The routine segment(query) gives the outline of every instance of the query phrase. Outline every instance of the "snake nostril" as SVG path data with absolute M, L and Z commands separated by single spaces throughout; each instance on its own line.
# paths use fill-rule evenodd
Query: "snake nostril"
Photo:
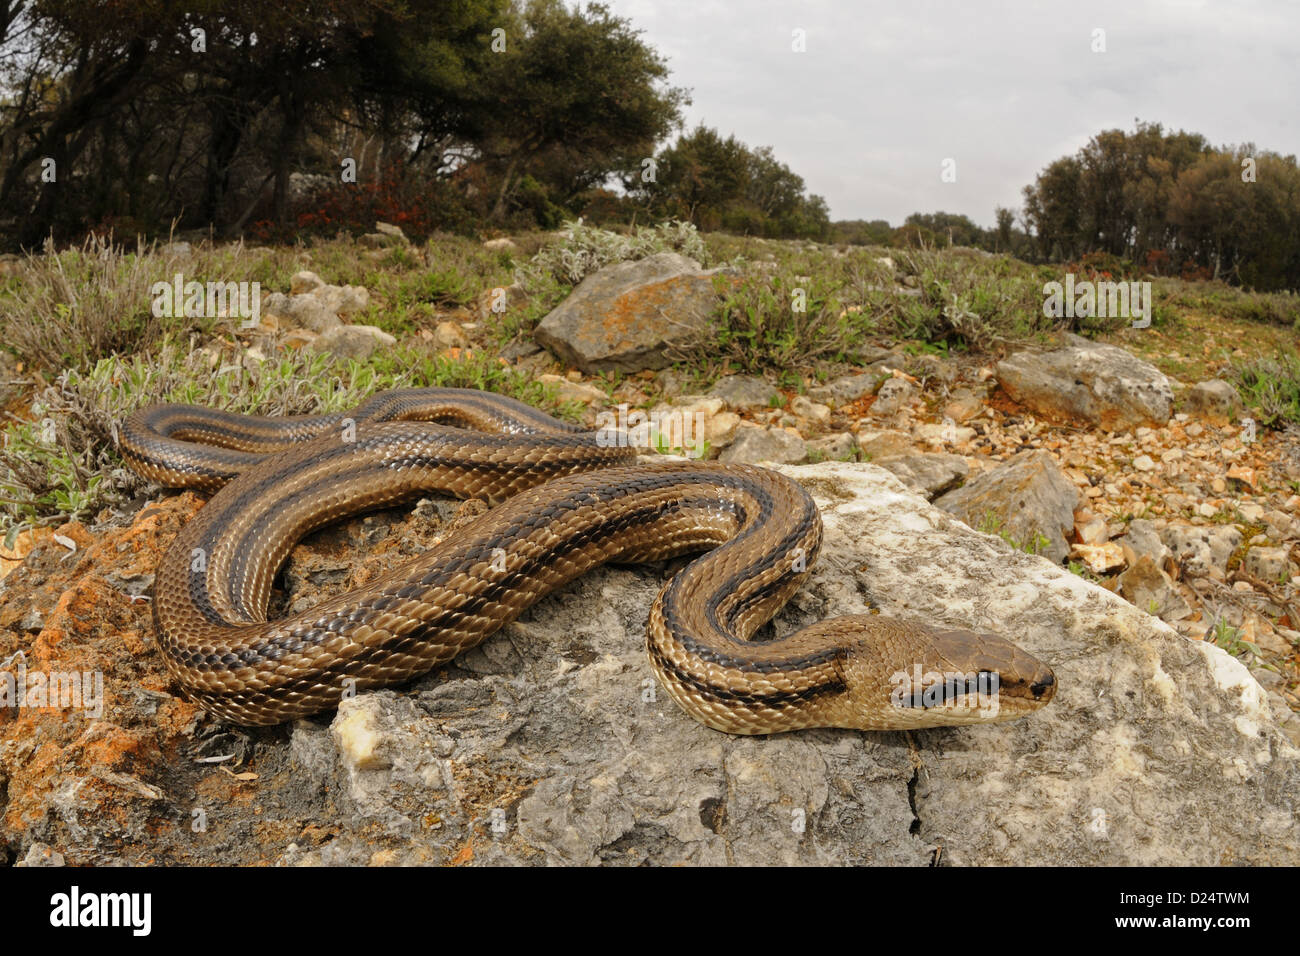
M 1049 674 L 1039 681 L 1030 686 L 1030 690 L 1035 698 L 1040 698 L 1052 688 L 1054 687 L 1055 682 L 1054 675 Z

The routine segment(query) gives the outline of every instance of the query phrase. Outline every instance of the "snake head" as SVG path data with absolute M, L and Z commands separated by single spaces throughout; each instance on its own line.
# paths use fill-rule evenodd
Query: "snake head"
M 858 632 L 848 642 L 844 668 L 850 723 L 841 724 L 869 729 L 909 729 L 1000 722 L 1020 718 L 1046 705 L 1055 694 L 1056 680 L 1051 668 L 1009 641 L 994 634 L 930 626 L 919 621 L 872 616 L 837 619 Z

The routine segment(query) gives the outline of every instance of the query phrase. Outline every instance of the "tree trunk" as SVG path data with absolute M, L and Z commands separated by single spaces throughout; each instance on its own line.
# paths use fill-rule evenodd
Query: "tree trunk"
M 516 170 L 520 161 L 520 157 L 517 153 L 510 161 L 505 171 L 495 204 L 490 216 L 493 221 L 498 222 L 504 220 L 506 198 Z

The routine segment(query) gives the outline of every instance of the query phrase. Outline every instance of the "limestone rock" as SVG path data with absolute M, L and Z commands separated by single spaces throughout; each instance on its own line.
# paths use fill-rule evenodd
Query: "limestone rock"
M 534 339 L 567 364 L 588 373 L 603 371 L 634 371 L 663 368 L 671 363 L 670 348 L 686 344 L 705 331 L 719 297 L 714 287 L 716 271 L 702 271 L 697 262 L 675 253 L 660 253 L 643 259 L 609 265 L 584 279 L 563 302 L 540 322 Z
M 369 304 L 369 291 L 363 287 L 349 285 L 347 286 L 324 286 L 316 290 L 314 294 L 324 307 L 342 318 L 365 310 Z
M 1150 556 L 1157 567 L 1163 566 L 1166 559 L 1172 554 L 1162 539 L 1159 531 L 1151 521 L 1146 519 L 1135 519 L 1129 523 L 1125 534 L 1120 541 L 1121 545 L 1127 547 L 1133 554 L 1130 564 L 1135 563 L 1137 559 L 1143 556 Z
M 997 364 L 996 372 L 999 383 L 1011 397 L 1036 413 L 1051 417 L 1082 419 L 1109 431 L 1129 430 L 1144 425 L 1160 426 L 1168 421 L 1172 413 L 1173 395 L 1169 380 L 1152 365 L 1115 346 L 1099 344 L 1075 335 L 1068 335 L 1066 347 L 1044 352 L 1020 351 Z
M 1243 404 L 1239 394 L 1233 385 L 1220 379 L 1214 379 L 1194 385 L 1185 393 L 1184 406 L 1187 412 L 1217 424 L 1224 425 L 1239 418 L 1242 412 Z
M 747 375 L 733 375 L 720 379 L 708 393 L 722 399 L 730 409 L 768 408 L 781 394 L 777 389 L 760 378 Z
M 856 450 L 855 440 L 851 433 L 844 432 L 825 436 L 817 439 L 809 440 L 806 444 L 810 458 L 815 461 L 826 459 L 841 461 L 853 458 Z
M 1242 542 L 1242 535 L 1236 528 L 1229 526 L 1206 527 L 1180 523 L 1171 525 L 1162 530 L 1161 539 L 1170 550 L 1175 558 L 1186 570 L 1196 573 L 1208 573 L 1221 580 L 1225 577 L 1229 559 Z
M 935 502 L 938 506 L 962 519 L 973 528 L 993 531 L 1005 535 L 1023 547 L 1059 563 L 1067 557 L 1070 550 L 1065 538 L 1074 527 L 1074 513 L 1079 503 L 1078 491 L 1045 451 L 1021 453 L 1005 463 L 969 481 L 962 487 L 943 496 Z
M 1191 609 L 1176 588 L 1171 578 L 1160 568 L 1149 554 L 1143 554 L 1134 565 L 1122 573 L 1117 579 L 1118 591 L 1127 600 L 1139 609 L 1166 621 L 1178 621 L 1191 615 Z
M 583 577 L 469 654 L 452 672 L 360 697 L 379 753 L 392 765 L 358 773 L 344 752 L 332 757 L 334 734 L 307 720 L 294 725 L 293 745 L 338 801 L 343 833 L 313 849 L 295 844 L 282 861 L 323 864 L 468 860 L 475 864 L 663 865 L 784 864 L 1008 864 L 1141 865 L 1294 864 L 1300 860 L 1300 833 L 1290 799 L 1300 786 L 1300 754 L 1282 732 L 1266 694 L 1240 663 L 1212 645 L 1185 640 L 1161 622 L 1102 588 L 969 529 L 910 493 L 885 472 L 868 464 L 824 464 L 783 469 L 809 487 L 821 506 L 827 534 L 808 586 L 774 622 L 778 635 L 823 618 L 879 606 L 881 612 L 1003 632 L 1055 667 L 1060 689 L 1049 706 L 1020 722 L 899 734 L 824 730 L 742 739 L 709 731 L 677 709 L 651 676 L 643 645 L 646 609 L 667 577 L 656 567 L 606 568 Z
M 829 424 L 831 417 L 831 410 L 828 406 L 812 401 L 804 395 L 798 395 L 791 401 L 790 410 L 794 415 L 812 422 L 823 427 Z
M 537 380 L 556 389 L 556 394 L 561 401 L 576 401 L 588 405 L 597 402 L 603 402 L 608 398 L 607 393 L 599 387 L 580 382 L 573 382 L 562 376 L 551 374 L 539 375 Z
M 291 295 L 285 314 L 291 324 L 318 333 L 323 333 L 340 327 L 342 323 L 337 313 L 314 293 Z
M 824 385 L 812 387 L 808 391 L 809 398 L 837 406 L 855 401 L 875 392 L 882 382 L 889 377 L 889 368 L 902 366 L 902 357 L 888 352 L 886 358 L 872 363 L 866 370 L 836 379 Z
M 404 241 L 409 241 L 404 232 L 399 226 L 380 221 L 375 223 L 375 231 L 386 236 Z
M 397 344 L 395 337 L 374 326 L 364 325 L 341 325 L 321 333 L 306 346 L 317 352 L 329 352 L 339 357 L 363 360 L 370 357 L 376 350 Z
M 747 463 L 773 462 L 778 463 L 800 463 L 807 457 L 807 448 L 803 439 L 781 428 L 775 427 L 739 427 L 732 442 L 720 455 L 719 459 L 724 462 Z
M 943 409 L 943 417 L 952 419 L 955 423 L 962 423 L 978 415 L 984 405 L 984 399 L 970 389 L 962 389 L 954 390 Z
M 1276 582 L 1290 576 L 1292 565 L 1289 559 L 1288 549 L 1284 547 L 1251 547 L 1243 559 L 1243 569 L 1249 574 L 1266 582 Z
M 892 377 L 881 384 L 877 392 L 876 401 L 871 405 L 870 413 L 873 418 L 889 418 L 897 415 L 910 404 L 916 395 L 916 387 L 905 379 Z
M 310 293 L 322 288 L 327 284 L 320 276 L 313 272 L 304 270 L 297 273 L 291 278 L 290 293 L 296 295 Z
M 939 453 L 915 453 L 902 456 L 881 458 L 876 464 L 898 477 L 911 491 L 931 499 L 951 489 L 964 480 L 969 472 L 969 467 L 964 459 L 959 456 Z
M 912 442 L 906 433 L 895 430 L 871 428 L 860 430 L 857 435 L 857 445 L 867 459 L 873 461 L 905 455 L 912 451 Z

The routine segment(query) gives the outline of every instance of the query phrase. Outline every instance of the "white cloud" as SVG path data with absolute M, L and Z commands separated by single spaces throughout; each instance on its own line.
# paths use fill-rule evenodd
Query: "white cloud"
M 687 111 L 688 128 L 702 122 L 753 146 L 768 145 L 826 199 L 835 218 L 886 218 L 897 225 L 910 211 L 956 211 L 990 226 L 995 205 L 1020 205 L 1020 191 L 1048 162 L 1076 149 L 1102 128 L 1131 128 L 1135 118 L 1202 133 L 1216 144 L 1248 141 L 1284 153 L 1300 153 L 1300 131 L 1293 119 L 1300 68 L 1293 46 L 1300 33 L 1300 6 L 1284 2 L 1197 2 L 1193 0 L 1100 0 L 1085 5 L 1043 4 L 1027 0 L 992 2 L 859 2 L 855 0 L 608 0 L 613 12 L 628 17 L 669 60 L 674 85 L 691 87 L 694 101 Z M 958 182 L 941 183 L 938 164 L 949 155 L 958 161 Z M 791 30 L 806 29 L 807 53 L 791 52 Z M 1107 53 L 1091 53 L 1093 29 L 1105 29 Z

